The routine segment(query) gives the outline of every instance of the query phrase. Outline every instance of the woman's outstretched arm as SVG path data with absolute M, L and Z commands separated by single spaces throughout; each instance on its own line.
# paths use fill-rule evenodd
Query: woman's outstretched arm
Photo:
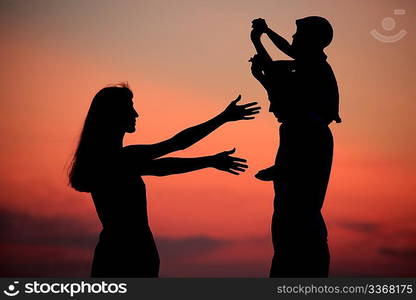
M 235 149 L 222 152 L 215 155 L 195 158 L 163 158 L 152 160 L 140 165 L 140 175 L 144 175 L 165 176 L 175 174 L 185 173 L 198 170 L 200 169 L 212 167 L 222 171 L 228 172 L 235 175 L 239 175 L 239 172 L 244 172 L 248 166 L 245 164 L 246 160 L 241 158 L 231 156 L 235 151 Z
M 227 122 L 241 120 L 246 120 L 255 119 L 254 115 L 259 113 L 260 107 L 256 106 L 258 102 L 253 102 L 241 105 L 236 105 L 241 98 L 241 96 L 239 96 L 227 106 L 225 110 L 213 118 L 201 124 L 191 127 L 180 132 L 171 138 L 156 144 L 146 145 L 132 145 L 124 148 L 127 153 L 140 155 L 142 159 L 154 159 L 175 151 L 186 149 L 208 135 L 216 129 Z

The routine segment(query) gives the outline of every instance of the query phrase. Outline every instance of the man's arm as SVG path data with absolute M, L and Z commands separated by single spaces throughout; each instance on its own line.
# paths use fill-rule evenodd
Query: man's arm
M 288 41 L 278 34 L 271 29 L 267 27 L 264 31 L 276 47 L 291 58 L 295 58 L 295 55 L 293 49 L 291 45 Z
M 257 79 L 266 90 L 270 90 L 269 89 L 271 85 L 269 81 L 269 77 L 267 76 L 267 72 L 270 67 L 271 61 L 266 61 L 258 54 L 256 54 L 248 61 L 252 63 L 251 68 L 251 72 L 253 76 Z
M 277 48 L 290 57 L 294 58 L 294 52 L 292 47 L 288 41 L 272 30 L 268 26 L 264 19 L 259 18 L 252 21 L 252 29 L 253 27 L 252 36 L 253 45 L 254 44 L 258 54 L 263 55 L 267 54 L 268 55 L 266 51 L 261 43 L 260 38 L 262 33 L 268 34 L 267 35 Z

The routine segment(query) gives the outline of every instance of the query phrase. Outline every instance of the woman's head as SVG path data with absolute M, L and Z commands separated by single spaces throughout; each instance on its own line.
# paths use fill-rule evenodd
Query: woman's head
M 134 95 L 126 83 L 123 83 L 118 85 L 106 87 L 102 89 L 94 96 L 85 122 L 85 126 L 92 126 L 97 133 L 100 131 L 130 133 L 135 131 L 135 120 L 138 116 L 138 115 L 133 106 L 132 99 Z
M 138 116 L 133 106 L 132 98 L 133 94 L 126 82 L 118 85 L 106 87 L 102 89 L 94 96 L 85 120 L 78 146 L 73 159 L 69 175 L 69 180 L 72 187 L 79 191 L 90 191 L 91 184 L 100 167 L 105 163 L 102 159 L 106 156 L 109 160 L 108 154 L 117 147 L 119 141 L 117 139 L 123 137 L 124 133 L 131 133 L 135 131 L 135 120 Z

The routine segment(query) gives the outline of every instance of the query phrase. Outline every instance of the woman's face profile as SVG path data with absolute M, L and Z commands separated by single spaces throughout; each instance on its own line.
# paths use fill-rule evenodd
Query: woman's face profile
M 127 133 L 131 133 L 135 132 L 136 128 L 136 118 L 139 116 L 137 112 L 134 107 L 134 104 L 131 97 L 130 99 L 126 99 L 126 101 L 123 101 L 123 108 L 120 113 L 120 118 L 121 124 L 123 131 Z

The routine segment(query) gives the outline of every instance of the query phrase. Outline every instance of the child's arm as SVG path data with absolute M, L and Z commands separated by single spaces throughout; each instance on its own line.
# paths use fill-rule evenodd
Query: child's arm
M 260 38 L 263 32 L 255 28 L 252 29 L 250 36 L 251 40 L 255 48 L 258 55 L 259 56 L 265 61 L 272 61 L 272 59 L 263 45 Z

